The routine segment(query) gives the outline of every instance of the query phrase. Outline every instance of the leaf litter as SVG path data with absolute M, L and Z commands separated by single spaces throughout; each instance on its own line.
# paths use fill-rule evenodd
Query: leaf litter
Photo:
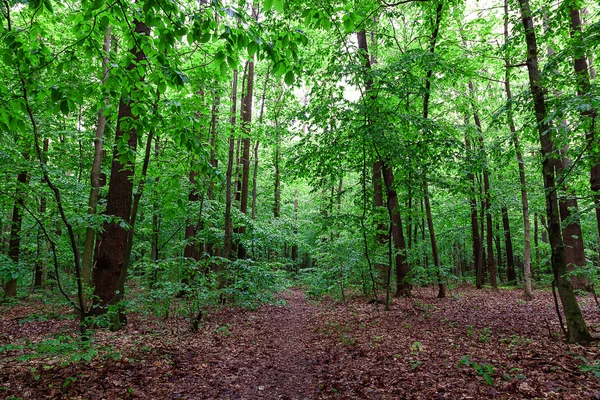
M 600 399 L 600 351 L 597 343 L 584 346 L 563 343 L 550 292 L 536 291 L 534 300 L 526 303 L 518 290 L 477 290 L 460 286 L 445 299 L 436 299 L 430 288 L 414 289 L 414 297 L 394 299 L 389 313 L 379 305 L 366 303 L 363 297 L 354 297 L 344 304 L 325 299 L 320 301 L 308 300 L 299 288 L 280 294 L 286 305 L 264 305 L 254 311 L 226 308 L 206 315 L 198 331 L 193 334 L 188 320 L 176 316 L 166 319 L 130 313 L 126 327 L 119 332 L 97 331 L 89 345 L 83 348 L 76 338 L 77 322 L 68 318 L 69 310 L 53 311 L 54 318 L 45 318 L 39 304 L 27 303 L 4 309 L 0 320 L 0 398 L 43 399 L 454 399 Z M 579 299 L 591 332 L 600 332 L 600 312 L 589 295 Z M 44 343 L 54 350 L 44 354 Z

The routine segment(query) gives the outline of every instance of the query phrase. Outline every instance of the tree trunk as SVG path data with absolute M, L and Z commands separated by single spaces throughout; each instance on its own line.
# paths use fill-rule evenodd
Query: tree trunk
M 490 284 L 493 288 L 497 288 L 496 266 L 494 257 L 493 246 L 493 224 L 491 212 L 491 202 L 490 187 L 489 168 L 487 164 L 487 159 L 483 136 L 482 126 L 479 117 L 478 111 L 473 101 L 473 113 L 474 121 L 478 131 L 479 149 L 480 158 L 484 165 L 483 169 L 485 213 L 486 219 L 486 234 L 487 256 L 487 267 L 490 278 Z M 471 80 L 468 85 L 473 100 L 474 87 Z
M 101 166 L 103 151 L 103 142 L 106 120 L 102 108 L 98 111 L 94 145 L 94 155 L 91 173 L 91 186 L 88 204 L 88 215 L 95 215 L 99 198 Z M 92 284 L 92 279 L 94 244 L 96 235 L 94 227 L 87 226 L 85 240 L 83 247 L 82 258 L 82 279 L 85 286 L 89 288 Z M 110 27 L 107 27 L 104 38 L 104 45 L 103 50 L 105 55 L 102 61 L 102 85 L 104 85 L 109 71 L 108 66 L 111 43 L 111 38 Z M 108 106 L 108 98 L 105 98 L 105 105 Z
M 20 242 L 21 244 L 22 211 L 24 204 L 24 190 L 28 183 L 29 179 L 29 175 L 26 170 L 19 172 L 17 178 L 17 182 L 15 198 L 16 198 L 13 208 L 10 234 L 8 255 L 14 263 L 16 268 L 18 268 L 18 266 L 21 250 Z M 15 297 L 17 292 L 17 278 L 11 278 L 4 283 L 4 293 L 5 297 Z
M 296 262 L 298 258 L 298 241 L 297 237 L 298 231 L 297 219 L 298 205 L 298 194 L 299 194 L 298 190 L 296 190 L 294 200 L 294 240 L 291 251 L 291 255 L 292 261 Z
M 506 251 L 507 265 L 507 281 L 510 283 L 516 283 L 516 275 L 514 265 L 514 258 L 512 242 L 509 223 L 509 217 L 507 208 L 505 206 L 501 208 L 502 217 L 502 221 L 504 233 Z
M 494 239 L 495 243 L 496 250 L 497 264 L 498 267 L 503 265 L 502 256 L 501 246 L 500 229 L 500 223 L 499 218 L 496 218 L 496 222 Z
M 231 116 L 230 123 L 231 133 L 229 137 L 229 142 L 228 161 L 226 175 L 225 221 L 224 228 L 224 241 L 223 256 L 225 259 L 229 259 L 231 255 L 233 246 L 232 241 L 232 234 L 233 230 L 231 214 L 232 198 L 232 179 L 234 158 L 235 142 L 234 131 L 235 133 L 237 106 L 237 93 L 238 71 L 233 71 Z
M 600 151 L 598 148 L 598 141 L 596 137 L 595 128 L 597 113 L 597 109 L 591 108 L 581 112 L 584 122 L 583 126 L 586 127 L 586 140 L 594 145 L 589 146 L 589 154 L 591 159 L 590 182 L 590 187 L 593 193 L 597 225 L 597 232 L 600 236 Z M 579 97 L 584 97 L 588 95 L 590 89 L 591 75 L 585 52 L 583 46 L 575 46 L 574 68 L 577 84 L 577 93 Z M 570 36 L 580 42 L 583 34 L 583 24 L 580 10 L 573 6 L 577 3 L 572 2 L 569 9 L 570 15 Z
M 196 261 L 200 259 L 201 252 L 198 248 L 198 243 L 195 237 L 197 225 L 194 220 L 193 221 L 189 215 L 186 219 L 185 240 L 186 243 L 184 249 L 184 257 Z M 192 187 L 188 195 L 188 200 L 190 204 L 199 203 L 200 197 L 197 187 L 196 188 L 198 173 L 194 171 L 193 162 L 190 168 L 189 179 Z
M 93 274 L 95 286 L 94 292 L 96 309 L 95 313 L 102 313 L 118 299 L 117 295 L 119 280 L 127 252 L 127 230 L 119 222 L 104 223 L 104 229 L 98 249 L 96 261 L 96 267 Z M 118 145 L 114 147 L 109 190 L 105 214 L 118 217 L 128 224 L 130 222 L 133 188 L 134 162 L 128 161 L 122 164 Z M 137 147 L 137 131 L 133 128 L 124 131 L 120 126 L 128 120 L 139 118 L 131 111 L 131 103 L 122 98 L 120 99 L 115 139 L 116 144 L 128 137 L 127 146 L 134 153 Z M 126 69 L 130 71 L 136 68 L 145 58 L 143 51 L 136 46 L 130 50 L 135 59 Z M 140 35 L 150 35 L 150 30 L 145 23 L 135 20 L 135 32 Z
M 274 193 L 273 214 L 274 218 L 280 218 L 281 200 L 281 193 L 280 170 L 281 146 L 281 135 L 278 128 L 276 127 L 275 149 L 274 160 Z
M 49 248 L 47 240 L 41 233 L 41 228 L 38 226 L 38 249 L 43 248 L 43 255 L 38 255 L 35 262 L 34 281 L 33 289 L 45 287 L 47 279 L 47 256 Z M 44 220 L 47 209 L 47 200 L 45 196 L 40 197 L 40 208 L 39 206 L 40 219 Z M 49 147 L 49 140 L 47 137 L 43 142 L 43 154 L 44 162 L 47 162 Z M 44 179 L 42 178 L 40 183 L 44 183 Z
M 475 176 L 473 172 L 469 172 L 468 176 L 470 183 L 470 193 L 469 200 L 470 206 L 471 232 L 473 248 L 473 263 L 476 280 L 476 288 L 481 290 L 482 286 L 482 266 L 481 249 L 482 243 L 478 225 L 477 196 L 475 185 Z M 465 133 L 465 146 L 469 154 L 472 150 L 470 141 L 467 135 Z
M 552 253 L 551 257 L 555 283 L 562 303 L 567 325 L 567 340 L 572 343 L 577 342 L 588 342 L 592 340 L 588 330 L 572 287 L 570 280 L 565 276 L 568 272 L 565 257 L 565 251 L 561 231 L 560 218 L 554 171 L 558 166 L 556 160 L 557 155 L 555 151 L 552 135 L 552 131 L 546 119 L 547 114 L 544 90 L 540 82 L 540 71 L 538 65 L 538 58 L 537 41 L 533 21 L 529 4 L 529 0 L 519 0 L 521 17 L 524 28 L 527 47 L 527 65 L 531 90 L 540 139 L 543 160 L 542 167 L 546 201 L 546 211 L 548 219 L 549 237 Z
M 386 188 L 388 199 L 387 205 L 389 214 L 391 215 L 392 231 L 392 235 L 394 247 L 396 270 L 396 297 L 402 296 L 407 297 L 411 297 L 411 284 L 407 281 L 407 277 L 410 270 L 407 260 L 405 239 L 403 231 L 398 199 L 396 191 L 394 187 L 394 175 L 391 167 L 385 165 L 383 175 Z
M 565 258 L 569 272 L 575 271 L 586 266 L 586 261 L 584 245 L 580 219 L 578 213 L 578 203 L 574 194 L 568 189 L 561 193 L 562 195 L 559 199 L 559 204 L 560 216 L 562 223 L 562 234 L 565 247 Z M 588 284 L 588 279 L 584 276 L 571 276 L 571 283 L 575 289 L 584 289 Z M 570 168 L 570 161 L 564 153 L 561 158 L 561 166 L 558 170 L 564 175 Z
M 254 82 L 254 61 L 248 62 L 247 83 L 247 87 L 243 96 L 241 109 L 242 127 L 244 134 L 242 141 L 243 149 L 241 159 L 242 171 L 240 208 L 241 214 L 247 214 L 248 202 L 249 175 L 250 161 L 250 139 L 249 134 L 251 129 L 250 125 L 252 121 L 253 84 Z M 238 258 L 246 258 L 246 251 L 241 242 L 238 246 Z M 239 231 L 240 235 L 246 234 L 246 227 L 245 223 L 240 226 Z
M 531 231 L 525 170 L 522 151 L 514 122 L 512 111 L 512 96 L 510 84 L 510 61 L 507 55 L 505 58 L 506 65 L 505 72 L 505 89 L 507 100 L 507 115 L 513 142 L 515 149 L 519 173 L 522 208 L 524 232 L 523 257 L 524 283 L 525 300 L 531 300 L 533 296 L 531 281 L 532 270 L 531 265 Z M 508 24 L 508 0 L 504 0 L 504 7 L 505 14 L 504 21 L 504 36 L 505 44 L 507 47 L 509 41 Z M 539 264 L 539 248 L 536 241 L 536 260 Z M 537 217 L 535 220 L 537 228 Z

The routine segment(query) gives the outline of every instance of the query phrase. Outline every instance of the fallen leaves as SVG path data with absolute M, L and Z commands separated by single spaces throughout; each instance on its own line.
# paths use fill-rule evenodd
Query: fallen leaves
M 283 294 L 287 306 L 264 306 L 255 311 L 226 308 L 209 316 L 195 334 L 190 331 L 189 322 L 182 318 L 161 319 L 130 315 L 128 325 L 121 332 L 98 331 L 93 340 L 98 353 L 90 362 L 62 363 L 50 357 L 17 361 L 17 350 L 0 353 L 3 365 L 0 374 L 0 396 L 29 398 L 108 399 L 142 398 L 149 399 L 443 399 L 599 398 L 600 381 L 593 373 L 600 357 L 598 346 L 566 345 L 561 339 L 549 292 L 537 292 L 534 302 L 523 302 L 518 291 L 494 291 L 459 288 L 446 299 L 437 299 L 430 289 L 416 289 L 414 298 L 394 299 L 390 313 L 357 297 L 345 304 L 305 301 L 303 292 L 295 290 Z M 0 344 L 39 343 L 65 331 L 76 332 L 76 321 L 61 319 L 27 318 L 27 313 L 41 315 L 34 305 L 6 310 L 0 319 Z M 582 298 L 582 307 L 591 330 L 600 330 L 600 314 L 588 298 Z

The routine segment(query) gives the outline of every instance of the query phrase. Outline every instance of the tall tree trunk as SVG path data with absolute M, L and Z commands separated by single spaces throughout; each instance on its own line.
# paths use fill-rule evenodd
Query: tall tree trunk
M 505 89 L 507 100 L 507 115 L 513 142 L 515 149 L 519 173 L 522 208 L 524 232 L 523 254 L 524 286 L 525 298 L 530 301 L 533 297 L 531 282 L 532 269 L 531 268 L 531 231 L 525 170 L 522 151 L 514 122 L 512 111 L 512 96 L 510 84 L 510 61 L 507 55 L 505 58 L 506 65 L 505 72 Z M 505 14 L 504 19 L 504 35 L 505 45 L 507 45 L 509 40 L 508 25 L 508 0 L 504 0 L 504 7 Z M 539 264 L 539 249 L 536 242 L 536 260 Z M 537 218 L 535 220 L 537 225 Z
M 91 186 L 88 204 L 88 215 L 91 216 L 96 214 L 97 207 L 99 199 L 99 193 L 101 182 L 101 165 L 103 153 L 103 140 L 106 123 L 106 119 L 104 115 L 103 108 L 98 111 L 95 134 L 94 147 L 94 154 L 90 178 Z M 86 234 L 82 254 L 82 279 L 85 286 L 89 288 L 92 284 L 93 257 L 96 232 L 94 227 L 88 226 L 86 229 Z M 102 61 L 102 85 L 104 85 L 109 73 L 108 65 L 109 61 L 109 55 L 111 48 L 111 34 L 110 27 L 107 27 L 105 32 L 103 49 L 104 53 L 104 57 Z M 108 96 L 105 100 L 105 105 L 108 106 Z
M 106 222 L 104 226 L 96 260 L 96 267 L 93 274 L 95 286 L 94 292 L 96 309 L 95 313 L 102 313 L 106 311 L 107 307 L 118 300 L 117 293 L 119 285 L 119 280 L 127 252 L 127 230 L 118 223 Z M 118 146 L 114 147 L 109 190 L 105 214 L 118 217 L 127 223 L 130 222 L 133 188 L 134 163 L 129 161 L 122 164 Z M 137 147 L 137 131 L 133 128 L 123 131 L 121 126 L 126 120 L 139 118 L 131 111 L 131 104 L 121 97 L 119 105 L 115 142 L 123 141 L 128 136 L 127 146 L 134 153 Z M 135 60 L 126 68 L 130 71 L 146 58 L 144 52 L 136 46 L 130 50 Z M 135 20 L 135 34 L 149 36 L 150 30 L 146 24 Z
M 479 117 L 478 111 L 474 102 L 474 87 L 471 80 L 468 85 L 472 100 L 473 114 L 474 121 L 478 131 L 479 151 L 479 155 L 483 164 L 484 194 L 486 225 L 487 264 L 487 267 L 490 278 L 490 284 L 493 288 L 497 288 L 496 266 L 494 257 L 493 244 L 493 224 L 491 210 L 491 204 L 490 183 L 489 170 L 483 135 L 483 131 Z
M 228 260 L 231 256 L 233 244 L 232 243 L 232 236 L 233 230 L 231 214 L 232 198 L 232 179 L 234 158 L 235 142 L 234 132 L 235 132 L 237 108 L 237 94 L 238 70 L 233 70 L 232 95 L 232 100 L 230 125 L 231 133 L 229 137 L 229 142 L 228 161 L 226 175 L 225 223 L 224 226 L 224 240 L 223 257 Z
M 11 224 L 8 255 L 15 265 L 15 268 L 19 262 L 21 250 L 21 230 L 23 217 L 22 214 L 22 209 L 24 205 L 24 192 L 29 180 L 29 176 L 28 171 L 24 170 L 18 173 L 15 198 L 15 202 L 13 208 Z M 17 292 L 17 278 L 11 278 L 6 281 L 4 285 L 4 293 L 5 297 L 15 297 Z
M 502 266 L 503 264 L 502 257 L 501 244 L 500 231 L 501 233 L 500 226 L 500 218 L 496 218 L 496 222 L 494 239 L 495 243 L 497 260 L 497 266 Z
M 38 248 L 43 248 L 43 255 L 38 255 L 35 262 L 34 281 L 34 288 L 40 288 L 45 287 L 47 279 L 47 255 L 49 251 L 49 245 L 45 237 L 41 236 L 41 227 L 38 227 Z M 44 220 L 44 216 L 47 210 L 47 200 L 45 196 L 40 197 L 40 208 L 39 206 L 40 219 Z M 43 142 L 43 159 L 47 164 L 49 147 L 49 140 L 47 137 Z M 42 178 L 40 183 L 44 183 L 44 179 Z
M 247 215 L 248 201 L 249 175 L 250 161 L 250 139 L 249 134 L 251 129 L 250 125 L 252 121 L 253 84 L 254 82 L 254 61 L 248 62 L 247 85 L 242 101 L 241 113 L 242 121 L 242 128 L 244 135 L 242 141 L 243 149 L 241 159 L 242 171 L 240 207 L 240 212 Z M 246 250 L 240 242 L 238 249 L 238 258 L 246 258 Z M 246 224 L 241 225 L 238 232 L 242 235 L 246 233 Z
M 292 261 L 296 262 L 298 258 L 298 238 L 297 240 L 298 228 L 297 216 L 298 208 L 298 198 L 299 192 L 300 191 L 296 190 L 294 200 L 294 239 L 291 251 L 291 255 Z
M 590 185 L 593 194 L 597 224 L 597 232 L 600 236 L 600 151 L 598 148 L 598 139 L 596 136 L 595 128 L 597 113 L 597 109 L 591 108 L 580 113 L 584 120 L 586 139 L 590 144 L 588 152 L 591 158 Z M 590 92 L 591 73 L 583 46 L 575 46 L 574 68 L 577 85 L 577 93 L 579 97 L 586 97 Z M 570 19 L 570 36 L 581 43 L 583 32 L 583 24 L 580 10 L 575 7 L 576 3 L 572 2 L 569 7 Z
M 257 198 L 257 176 L 258 172 L 259 158 L 258 159 L 260 141 L 257 138 L 254 148 L 254 165 L 253 174 L 252 197 L 251 216 L 253 220 L 256 218 Z M 261 99 L 259 118 L 259 124 L 262 125 L 263 121 L 265 105 L 265 101 L 267 89 L 268 82 L 270 77 L 270 65 L 267 70 Z
M 474 268 L 476 280 L 476 288 L 481 289 L 483 284 L 482 279 L 482 274 L 483 264 L 481 248 L 482 248 L 482 242 L 478 224 L 479 221 L 477 208 L 477 195 L 475 185 L 475 175 L 470 171 L 468 175 L 470 183 L 470 196 L 469 200 L 470 204 L 471 228 L 471 232 L 473 247 L 473 252 Z M 471 151 L 471 144 L 466 134 L 465 136 L 465 142 L 467 151 Z
M 385 223 L 380 219 L 378 210 L 383 209 L 384 205 L 383 193 L 382 174 L 383 162 L 380 160 L 375 160 L 372 166 L 372 180 L 374 195 L 374 209 L 376 218 L 377 240 L 380 245 L 385 245 L 387 239 Z M 358 46 L 361 51 L 361 55 L 363 59 L 363 67 L 366 75 L 371 73 L 372 63 L 375 62 L 375 58 L 370 56 L 367 40 L 366 32 L 362 30 L 356 33 Z M 382 289 L 386 290 L 385 283 L 387 280 L 387 273 L 388 267 L 384 264 L 377 261 L 374 265 L 377 277 L 377 282 Z M 372 91 L 373 82 L 369 75 L 365 82 L 365 97 L 373 101 L 376 98 Z M 373 122 L 367 115 L 367 122 L 370 126 Z
M 274 158 L 274 193 L 273 214 L 274 218 L 280 218 L 281 200 L 281 192 L 280 169 L 281 147 L 281 135 L 278 127 L 276 127 L 275 149 Z
M 512 241 L 509 223 L 509 218 L 507 206 L 503 206 L 501 210 L 502 216 L 502 221 L 504 233 L 506 251 L 507 265 L 507 280 L 509 283 L 516 282 L 516 275 L 514 265 L 514 257 L 513 250 Z
M 551 129 L 546 119 L 547 114 L 544 90 L 540 81 L 540 71 L 538 65 L 538 58 L 537 41 L 531 12 L 528 0 L 519 0 L 522 24 L 523 23 L 527 48 L 527 65 L 531 90 L 540 139 L 543 160 L 542 167 L 546 201 L 546 211 L 548 219 L 549 237 L 552 253 L 551 257 L 555 283 L 557 287 L 562 304 L 567 324 L 567 341 L 572 342 L 588 342 L 592 340 L 582 314 L 570 281 L 566 275 L 568 271 L 566 262 L 564 245 L 561 233 L 560 218 L 554 171 L 558 166 L 556 160 L 557 155 L 555 151 Z
M 198 262 L 201 253 L 198 248 L 199 244 L 195 238 L 197 225 L 193 219 L 188 215 L 186 219 L 185 240 L 186 243 L 184 249 L 184 257 Z M 190 167 L 189 180 L 192 186 L 188 195 L 188 203 L 195 204 L 199 202 L 200 198 L 197 186 L 196 188 L 198 173 L 194 170 L 193 161 Z
M 446 289 L 444 284 L 441 280 L 439 259 L 437 244 L 432 217 L 429 195 L 428 180 L 425 172 L 423 175 L 423 192 L 428 226 L 432 249 L 432 255 L 434 263 L 438 276 L 438 286 L 439 284 L 438 298 L 445 298 Z M 444 3 L 444 1 L 440 1 L 436 9 L 436 18 L 431 37 L 429 53 L 433 55 L 434 54 L 440 28 Z M 426 76 L 423 112 L 423 119 L 427 121 L 429 113 L 429 103 L 431 92 L 431 80 L 433 76 L 433 69 L 429 69 Z

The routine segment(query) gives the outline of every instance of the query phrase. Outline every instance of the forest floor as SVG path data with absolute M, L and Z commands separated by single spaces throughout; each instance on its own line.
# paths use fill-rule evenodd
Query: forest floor
M 598 343 L 585 346 L 564 344 L 550 292 L 536 290 L 534 302 L 525 302 L 518 290 L 475 290 L 469 287 L 461 287 L 451 291 L 446 299 L 436 299 L 433 288 L 414 289 L 414 298 L 394 299 L 390 312 L 357 296 L 342 304 L 327 300 L 307 300 L 301 290 L 293 289 L 281 294 L 281 305 L 264 305 L 254 311 L 226 308 L 205 316 L 199 330 L 194 333 L 185 318 L 159 318 L 132 313 L 125 328 L 119 332 L 97 331 L 92 341 L 85 345 L 75 339 L 76 321 L 64 318 L 66 310 L 31 300 L 0 309 L 0 398 L 45 399 L 363 399 L 510 399 L 533 398 L 570 399 L 600 399 L 600 351 Z M 600 312 L 590 295 L 579 298 L 591 331 L 600 332 Z

